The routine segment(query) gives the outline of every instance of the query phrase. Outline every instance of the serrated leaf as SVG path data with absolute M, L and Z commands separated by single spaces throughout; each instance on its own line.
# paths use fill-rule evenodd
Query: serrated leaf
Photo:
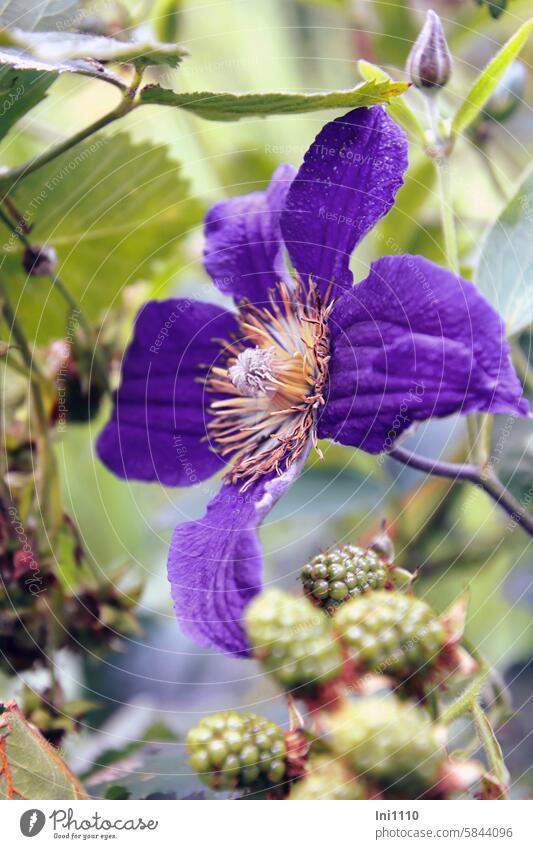
M 180 176 L 180 166 L 169 157 L 165 147 L 152 147 L 150 143 L 133 144 L 125 133 L 112 136 L 97 136 L 73 148 L 19 183 L 11 195 L 13 202 L 32 227 L 32 240 L 39 244 L 47 243 L 56 249 L 59 258 L 58 275 L 76 297 L 89 320 L 95 321 L 110 307 L 124 286 L 147 276 L 156 262 L 176 254 L 180 240 L 189 229 L 199 223 L 202 211 L 199 203 L 188 195 L 188 183 Z M 64 334 L 66 308 L 46 277 L 28 278 L 22 270 L 19 246 L 0 223 L 0 242 L 6 251 L 1 267 L 6 276 L 19 317 L 29 334 L 43 342 Z
M 75 20 L 81 4 L 78 0 L 44 0 L 40 2 L 24 0 L 3 0 L 0 6 L 0 27 L 16 26 L 28 30 L 56 28 L 58 30 L 68 29 Z
M 23 113 L 27 112 L 45 96 L 47 90 L 61 73 L 73 73 L 98 79 L 124 87 L 124 83 L 119 76 L 115 74 L 100 62 L 93 59 L 72 59 L 61 61 L 50 61 L 37 58 L 18 48 L 12 47 L 0 47 L 0 73 L 11 73 L 15 78 L 24 76 L 26 80 L 23 95 L 27 94 L 31 104 Z M 11 96 L 7 95 L 4 101 L 8 108 L 8 115 Z M 16 97 L 18 86 L 18 81 L 12 94 Z M 37 86 L 37 91 L 31 89 L 30 86 Z M 0 114 L 3 109 L 0 104 Z
M 409 135 L 414 139 L 425 141 L 424 130 L 416 115 L 409 106 L 404 98 L 393 98 L 388 105 L 388 111 L 391 117 L 404 128 Z M 371 63 L 364 60 L 359 60 L 358 65 L 358 71 L 365 81 L 393 82 L 387 73 L 381 68 Z
M 0 43 L 7 49 L 19 49 L 30 57 L 45 63 L 59 64 L 75 60 L 94 60 L 102 62 L 129 63 L 147 66 L 164 64 L 175 68 L 184 56 L 188 55 L 188 51 L 182 45 L 158 43 L 147 40 L 131 41 L 123 41 L 109 37 L 80 33 L 58 32 L 27 32 L 16 28 L 0 31 Z
M 4 137 L 11 128 L 22 117 L 41 101 L 46 95 L 47 90 L 55 79 L 56 75 L 47 75 L 35 70 L 20 70 L 5 64 L 0 70 L 0 140 Z M 0 65 L 3 65 L 2 51 L 0 51 Z
M 199 92 L 187 93 L 177 92 L 154 85 L 143 88 L 140 93 L 140 101 L 145 104 L 164 105 L 184 109 L 208 120 L 221 121 L 234 121 L 246 117 L 264 117 L 277 114 L 282 115 L 301 113 L 325 109 L 349 109 L 386 103 L 392 98 L 404 92 L 408 86 L 408 82 L 372 81 L 362 83 L 353 89 L 310 94 L 280 93 L 239 94 L 224 92 Z
M 468 128 L 479 114 L 487 102 L 506 70 L 517 57 L 525 44 L 533 28 L 533 18 L 524 23 L 493 58 L 475 81 L 456 113 L 452 121 L 451 133 L 453 138 Z
M 533 322 L 533 241 L 531 237 L 533 217 L 533 170 L 530 170 L 513 197 L 495 223 L 491 226 L 484 239 L 474 278 L 475 284 L 500 313 L 504 319 L 509 335 L 515 335 Z
M 34 727 L 29 724 L 15 702 L 0 702 L 0 800 L 19 800 L 23 799 L 40 800 L 79 800 L 88 798 L 82 785 L 62 760 L 57 752 Z

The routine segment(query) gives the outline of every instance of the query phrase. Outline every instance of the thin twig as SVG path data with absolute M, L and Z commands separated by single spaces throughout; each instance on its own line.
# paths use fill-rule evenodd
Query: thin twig
M 522 527 L 529 535 L 533 537 L 533 515 L 528 512 L 519 501 L 512 496 L 488 466 L 484 471 L 474 464 L 459 464 L 436 460 L 419 455 L 400 447 L 396 447 L 388 452 L 389 456 L 403 464 L 434 476 L 467 481 L 477 486 L 490 496 L 511 518 L 514 522 Z
M 51 146 L 45 151 L 27 162 L 6 171 L 0 177 L 0 189 L 3 193 L 2 202 L 10 190 L 14 187 L 19 180 L 28 176 L 89 137 L 127 114 L 139 105 L 137 95 L 142 79 L 142 70 L 136 69 L 131 83 L 128 87 L 120 88 L 124 95 L 118 105 L 112 110 L 75 134 L 60 142 Z

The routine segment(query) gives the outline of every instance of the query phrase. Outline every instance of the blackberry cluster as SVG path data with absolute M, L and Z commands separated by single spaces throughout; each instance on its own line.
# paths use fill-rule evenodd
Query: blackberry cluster
M 304 778 L 294 784 L 288 797 L 289 801 L 322 800 L 361 800 L 367 798 L 365 788 L 361 781 L 355 777 L 351 771 L 341 759 L 333 759 L 325 755 L 310 758 L 307 768 L 307 773 Z
M 431 723 L 422 709 L 392 697 L 362 699 L 349 704 L 332 717 L 332 745 L 335 752 L 345 759 L 354 773 L 392 795 L 413 798 L 434 788 L 446 759 L 446 753 L 440 742 L 440 727 Z
M 285 756 L 286 748 L 284 734 L 281 728 L 267 719 L 254 714 L 240 714 L 234 711 L 226 711 L 207 716 L 188 732 L 186 741 L 191 765 L 204 784 L 219 791 L 236 790 L 260 790 L 276 785 L 283 780 L 286 770 Z
M 350 599 L 361 595 L 370 590 L 383 589 L 390 579 L 388 566 L 373 550 L 351 545 L 346 545 L 335 549 L 327 554 L 319 554 L 302 568 L 301 577 L 305 594 L 315 604 L 327 610 L 334 609 Z
M 427 670 L 436 663 L 447 639 L 444 626 L 427 603 L 412 596 L 393 592 L 379 591 L 370 596 L 353 600 L 344 606 L 335 617 L 333 625 L 342 643 L 348 650 L 350 659 L 359 670 L 370 671 L 405 679 Z
M 256 597 L 248 607 L 245 616 L 246 630 L 256 658 L 261 661 L 267 671 L 286 689 L 301 688 L 311 691 L 339 676 L 342 669 L 342 657 L 341 650 L 330 626 L 330 620 L 306 599 L 294 597 L 281 591 L 272 589 Z

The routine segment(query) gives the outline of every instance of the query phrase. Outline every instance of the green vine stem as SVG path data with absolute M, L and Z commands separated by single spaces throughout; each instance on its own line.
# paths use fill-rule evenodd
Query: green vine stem
M 454 274 L 460 275 L 460 264 L 452 187 L 450 162 L 453 146 L 447 130 L 441 133 L 441 119 L 439 107 L 438 94 L 424 96 L 431 140 L 426 152 L 434 160 L 438 181 L 441 217 L 446 259 L 447 265 Z M 492 417 L 485 414 L 472 414 L 467 417 L 467 425 L 469 445 L 469 452 L 483 468 L 491 455 Z
M 512 347 L 512 360 L 517 372 L 525 387 L 528 391 L 533 392 L 533 369 L 527 358 L 521 348 L 518 340 L 516 340 Z

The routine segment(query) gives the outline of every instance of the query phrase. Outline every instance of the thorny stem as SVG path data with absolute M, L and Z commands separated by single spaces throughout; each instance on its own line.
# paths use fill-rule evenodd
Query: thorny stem
M 476 701 L 488 675 L 488 669 L 483 669 L 457 699 L 442 712 L 441 719 L 444 724 L 449 725 L 457 719 L 472 710 L 472 704 Z
M 436 460 L 419 455 L 397 446 L 387 453 L 394 459 L 403 464 L 434 476 L 467 481 L 477 486 L 490 496 L 511 518 L 513 522 L 521 526 L 529 535 L 533 537 L 533 516 L 523 506 L 520 502 L 511 495 L 494 473 L 489 466 L 482 470 L 477 465 L 467 463 L 463 464 L 450 463 Z
M 493 729 L 486 715 L 477 701 L 478 700 L 474 700 L 470 710 L 475 724 L 476 732 L 486 754 L 489 767 L 492 773 L 505 790 L 505 798 L 508 798 L 507 788 L 509 781 L 509 774 L 505 765 L 501 748 Z
M 50 440 L 48 430 L 48 421 L 41 386 L 40 373 L 34 360 L 24 333 L 12 308 L 4 282 L 0 277 L 0 299 L 3 316 L 12 335 L 19 347 L 24 361 L 29 373 L 30 392 L 35 419 L 35 430 L 37 446 L 38 468 L 38 489 L 39 507 L 43 522 L 45 539 L 49 548 L 61 524 L 62 515 L 57 464 L 55 455 Z
M 93 331 L 78 302 L 57 275 L 49 275 L 50 281 L 60 296 L 65 301 L 71 312 L 72 317 L 76 319 L 83 331 L 87 344 L 93 347 L 95 372 L 98 378 L 100 386 L 106 391 L 110 391 L 108 371 L 99 346 L 94 338 Z M 25 233 L 20 223 L 15 225 L 0 207 L 0 218 L 6 226 L 27 249 L 32 249 L 32 244 Z

